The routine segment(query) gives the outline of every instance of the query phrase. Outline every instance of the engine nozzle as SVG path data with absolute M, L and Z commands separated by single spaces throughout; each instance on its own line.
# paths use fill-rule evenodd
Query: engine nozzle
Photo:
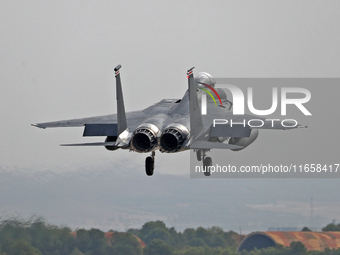
M 157 135 L 159 132 L 159 130 L 155 125 L 151 124 L 142 124 L 135 130 L 131 141 L 131 145 L 134 150 L 138 152 L 148 152 L 154 150 L 157 146 Z
M 181 150 L 189 132 L 188 131 L 186 127 L 180 124 L 175 123 L 173 125 L 166 127 L 160 139 L 160 143 L 161 151 L 163 152 L 172 153 L 177 152 Z

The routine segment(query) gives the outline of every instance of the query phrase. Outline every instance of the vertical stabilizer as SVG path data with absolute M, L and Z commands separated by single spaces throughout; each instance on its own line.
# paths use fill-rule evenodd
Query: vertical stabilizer
M 197 85 L 196 85 L 194 80 L 193 71 L 194 67 L 187 71 L 188 82 L 189 100 L 190 121 L 190 134 L 193 139 L 196 139 L 198 135 L 202 132 L 203 128 L 202 116 L 201 115 L 201 110 L 199 106 L 197 92 Z
M 128 134 L 126 116 L 124 104 L 122 89 L 121 84 L 120 71 L 118 70 L 122 67 L 119 65 L 113 70 L 115 71 L 116 83 L 116 90 L 117 110 L 117 133 L 118 135 L 117 144 L 124 141 Z

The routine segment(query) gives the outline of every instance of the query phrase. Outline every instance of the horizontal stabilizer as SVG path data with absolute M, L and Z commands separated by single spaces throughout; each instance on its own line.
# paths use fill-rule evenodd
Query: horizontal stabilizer
M 96 142 L 94 143 L 86 143 L 70 144 L 62 144 L 59 146 L 115 146 L 116 142 Z
M 194 143 L 190 145 L 190 149 L 240 149 L 244 147 L 240 146 L 229 144 L 215 142 L 203 141 L 195 141 Z
M 84 131 L 83 136 L 117 136 L 117 124 L 85 124 L 85 128 Z

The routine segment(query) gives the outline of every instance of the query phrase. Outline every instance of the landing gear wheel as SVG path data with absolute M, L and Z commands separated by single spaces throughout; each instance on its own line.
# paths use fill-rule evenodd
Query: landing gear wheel
M 152 176 L 154 172 L 154 158 L 151 156 L 150 156 L 146 158 L 145 165 L 146 174 L 149 176 Z
M 196 152 L 197 160 L 200 161 L 202 160 L 202 150 L 197 150 Z
M 211 174 L 210 172 L 210 168 L 208 167 L 212 166 L 212 161 L 211 157 L 205 157 L 203 161 L 203 166 L 206 171 L 204 173 L 205 176 L 210 176 Z

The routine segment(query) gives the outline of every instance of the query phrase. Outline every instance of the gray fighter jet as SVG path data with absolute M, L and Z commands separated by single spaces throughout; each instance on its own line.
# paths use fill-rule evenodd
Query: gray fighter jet
M 215 88 L 215 81 L 209 73 L 199 73 L 193 76 L 193 67 L 187 71 L 188 89 L 182 99 L 165 99 L 141 111 L 125 112 L 120 73 L 121 64 L 115 68 L 116 86 L 117 114 L 43 123 L 31 124 L 39 128 L 68 127 L 84 127 L 83 136 L 101 136 L 106 137 L 105 142 L 74 144 L 62 144 L 62 146 L 102 146 L 111 151 L 119 149 L 126 149 L 141 153 L 147 153 L 152 154 L 146 158 L 145 165 L 146 174 L 150 176 L 154 174 L 155 151 L 158 150 L 163 153 L 175 153 L 191 149 L 195 150 L 198 161 L 202 161 L 205 168 L 212 165 L 212 159 L 206 155 L 212 149 L 230 149 L 236 151 L 246 148 L 258 137 L 259 129 L 290 129 L 300 127 L 300 125 L 293 127 L 285 127 L 269 122 L 255 129 L 249 126 L 233 125 L 215 125 L 214 120 L 229 120 L 233 119 L 234 123 L 254 119 L 262 119 L 257 116 L 247 115 L 232 115 L 232 102 L 228 100 L 224 90 Z M 220 106 L 216 106 L 214 98 L 205 99 L 208 115 L 202 115 L 200 93 L 218 94 Z M 207 170 L 204 174 L 208 177 L 211 173 Z

